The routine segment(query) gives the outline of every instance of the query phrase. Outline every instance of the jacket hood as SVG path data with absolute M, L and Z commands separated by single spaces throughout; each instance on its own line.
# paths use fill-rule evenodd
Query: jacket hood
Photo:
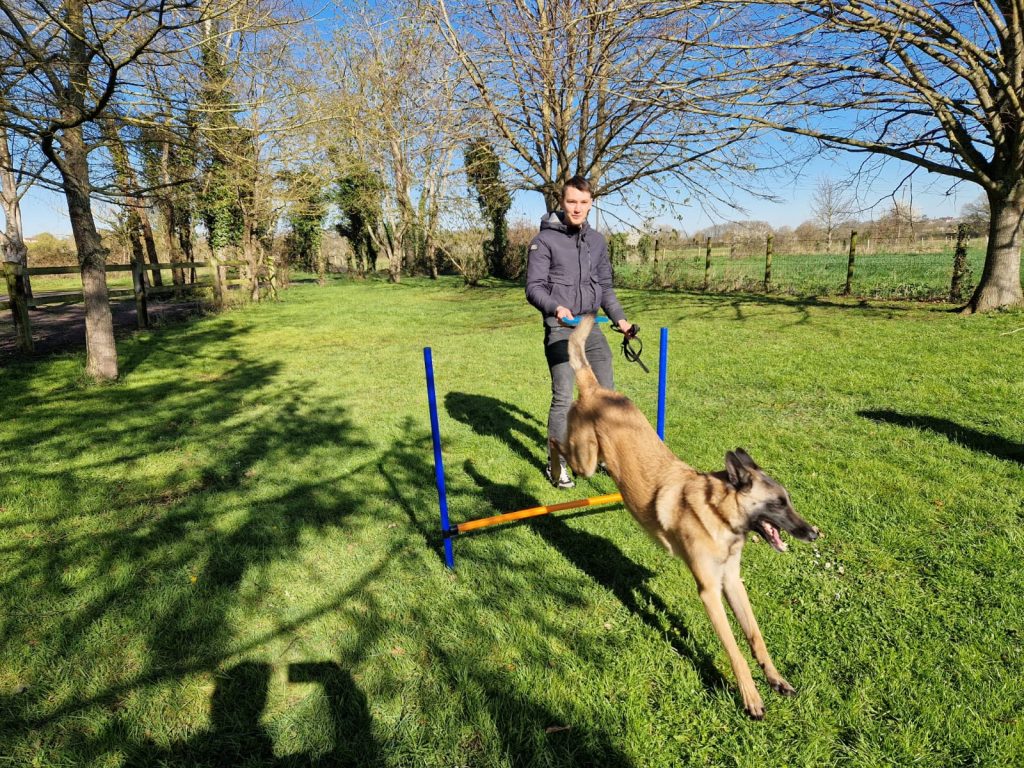
M 575 234 L 577 231 L 586 232 L 590 229 L 588 221 L 585 220 L 578 228 L 565 223 L 564 216 L 562 212 L 555 211 L 544 215 L 541 220 L 540 227 L 541 231 L 551 229 L 559 232 Z

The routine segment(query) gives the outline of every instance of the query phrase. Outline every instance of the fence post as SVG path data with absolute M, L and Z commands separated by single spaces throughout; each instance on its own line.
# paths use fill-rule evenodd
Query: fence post
M 704 275 L 703 290 L 706 291 L 709 289 L 711 264 L 712 246 L 712 240 L 710 236 L 706 240 L 705 263 L 705 270 Z
M 224 305 L 224 277 L 220 259 L 216 249 L 212 247 L 209 260 L 213 282 L 214 299 L 217 307 L 220 308 Z
M 137 326 L 140 331 L 150 327 L 148 315 L 148 304 L 146 291 L 145 268 L 144 262 L 141 258 L 137 258 L 132 261 L 132 275 L 137 317 Z
M 20 264 L 11 262 L 3 262 L 0 266 L 5 275 L 10 303 L 17 337 L 18 350 L 25 353 L 31 353 L 34 347 L 27 304 L 24 267 Z
M 950 302 L 961 302 L 964 298 L 964 283 L 968 273 L 968 266 L 966 261 L 968 236 L 966 224 L 960 223 L 957 230 L 957 239 L 953 264 L 953 270 L 949 298 Z
M 766 247 L 764 281 L 764 289 L 767 293 L 770 285 L 772 269 L 773 249 L 773 233 L 767 234 Z
M 852 282 L 854 274 L 854 269 L 856 252 L 857 232 L 852 230 L 850 239 L 847 274 L 845 286 L 843 291 L 843 295 L 850 295 L 852 288 Z

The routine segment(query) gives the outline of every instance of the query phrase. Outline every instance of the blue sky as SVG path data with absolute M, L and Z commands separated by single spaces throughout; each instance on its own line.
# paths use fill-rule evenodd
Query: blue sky
M 772 202 L 741 193 L 736 194 L 737 201 L 746 210 L 731 212 L 721 207 L 712 213 L 695 204 L 677 206 L 676 215 L 657 215 L 654 222 L 690 232 L 718 223 L 749 219 L 763 220 L 775 227 L 795 227 L 812 217 L 811 206 L 816 185 L 821 176 L 843 182 L 864 159 L 863 155 L 839 152 L 801 163 L 799 174 L 786 179 L 765 176 L 764 183 L 771 186 L 782 202 Z M 934 218 L 958 215 L 963 206 L 979 198 L 983 191 L 977 186 L 966 182 L 955 186 L 951 177 L 929 175 L 919 169 L 908 183 L 902 183 L 914 167 L 895 161 L 888 161 L 883 170 L 871 174 L 870 181 L 862 180 L 856 188 L 858 201 L 864 210 L 861 218 L 881 215 L 891 206 L 893 193 L 902 202 L 911 204 L 918 213 Z M 70 224 L 61 194 L 33 188 L 23 200 L 22 209 L 26 237 L 46 232 L 58 235 L 70 234 Z M 543 200 L 538 193 L 516 193 L 509 221 L 521 219 L 537 223 L 544 211 Z M 609 201 L 599 201 L 598 206 L 616 215 L 605 217 L 612 229 L 625 229 L 629 224 L 640 225 L 643 217 Z M 335 8 L 326 0 L 299 0 L 317 20 L 312 23 L 325 29 L 332 25 Z M 625 219 L 626 224 L 617 223 L 616 218 Z M 728 187 L 727 178 L 722 185 Z
M 807 164 L 799 177 L 787 181 L 771 180 L 782 203 L 775 203 L 740 194 L 737 199 L 747 210 L 746 214 L 720 211 L 715 219 L 696 205 L 680 206 L 678 219 L 660 215 L 656 221 L 691 233 L 715 223 L 747 219 L 765 220 L 775 227 L 786 226 L 794 227 L 811 218 L 812 198 L 818 179 L 824 175 L 839 181 L 860 161 L 847 153 L 832 159 L 820 158 Z M 962 207 L 980 197 L 983 191 L 975 185 L 964 183 L 951 190 L 953 179 L 917 172 L 909 184 L 905 184 L 896 194 L 899 200 L 911 203 L 916 211 L 933 218 L 958 215 Z M 63 197 L 56 193 L 33 188 L 21 203 L 26 237 L 46 232 L 58 235 L 70 235 L 70 225 Z M 893 162 L 888 164 L 884 172 L 859 191 L 860 203 L 865 206 L 879 202 L 873 213 L 877 216 L 885 212 L 892 201 L 887 198 L 911 169 L 907 166 Z M 524 219 L 531 223 L 539 221 L 544 211 L 543 199 L 536 193 L 518 193 L 509 214 L 509 220 Z M 636 224 L 640 223 L 638 217 L 620 207 L 605 204 L 616 214 Z
M 746 210 L 731 212 L 720 207 L 717 212 L 708 212 L 696 204 L 679 206 L 677 219 L 667 215 L 655 217 L 656 223 L 691 232 L 716 224 L 742 220 L 763 220 L 777 228 L 783 226 L 795 227 L 814 217 L 811 210 L 816 186 L 820 178 L 827 177 L 839 182 L 844 181 L 852 174 L 863 158 L 849 153 L 840 153 L 832 158 L 820 157 L 806 164 L 799 176 L 783 180 L 765 177 L 765 182 L 772 185 L 781 202 L 775 202 L 740 193 L 736 193 L 736 201 Z M 900 202 L 909 204 L 919 214 L 934 218 L 959 215 L 962 207 L 983 195 L 981 187 L 965 182 L 955 186 L 953 178 L 924 173 L 918 169 L 909 182 L 903 182 L 914 167 L 890 160 L 881 171 L 860 182 L 855 190 L 859 204 L 865 209 L 860 218 L 879 217 L 891 208 L 893 193 Z M 539 221 L 544 212 L 543 201 L 539 194 L 518 194 L 509 215 L 510 220 L 524 218 L 530 222 Z M 613 213 L 638 224 L 638 217 L 620 207 L 604 203 Z
M 840 181 L 849 177 L 865 156 L 839 152 L 801 163 L 800 174 L 786 179 L 765 177 L 765 184 L 773 187 L 781 202 L 773 202 L 740 193 L 735 198 L 746 210 L 733 212 L 720 207 L 712 213 L 695 204 L 677 206 L 676 215 L 660 215 L 653 218 L 656 223 L 691 232 L 718 223 L 748 219 L 764 220 L 776 227 L 786 226 L 795 227 L 812 217 L 811 206 L 816 185 L 821 176 Z M 934 218 L 958 215 L 963 206 L 979 198 L 983 191 L 977 186 L 966 182 L 955 186 L 951 177 L 929 175 L 919 169 L 909 183 L 902 183 L 914 168 L 896 161 L 888 161 L 883 170 L 875 173 L 869 181 L 860 181 L 856 189 L 858 201 L 865 210 L 861 217 L 881 216 L 892 203 L 892 195 L 902 202 L 911 204 L 918 213 Z M 71 234 L 65 202 L 60 194 L 33 188 L 22 202 L 25 235 L 30 236 L 45 232 L 61 235 Z M 338 5 L 345 6 L 347 2 L 335 0 L 298 0 L 298 4 L 312 16 L 312 25 L 326 31 L 333 27 Z M 518 218 L 537 223 L 544 211 L 542 197 L 536 193 L 516 193 L 509 217 L 512 222 Z M 599 201 L 599 207 L 615 214 L 606 219 L 613 229 L 642 224 L 642 217 L 609 201 Z M 626 224 L 613 223 L 617 218 L 625 219 Z M 728 188 L 728 179 L 722 185 Z

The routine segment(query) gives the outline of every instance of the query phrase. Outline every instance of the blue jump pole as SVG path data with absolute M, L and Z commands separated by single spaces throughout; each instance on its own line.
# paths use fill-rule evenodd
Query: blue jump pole
M 665 412 L 667 381 L 668 330 L 668 327 L 661 327 L 660 337 L 659 372 L 658 397 L 657 418 L 657 433 L 659 437 L 664 443 L 665 435 Z
M 437 409 L 431 347 L 424 347 L 424 358 L 434 457 L 435 479 L 438 493 L 442 535 L 443 535 L 445 564 L 450 569 L 454 569 L 454 556 L 450 530 L 444 471 Z

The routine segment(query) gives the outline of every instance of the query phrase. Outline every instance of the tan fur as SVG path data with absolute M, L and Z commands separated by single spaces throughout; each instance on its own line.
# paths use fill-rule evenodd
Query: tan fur
M 819 533 L 793 511 L 786 490 L 762 471 L 741 448 L 727 455 L 727 472 L 701 473 L 676 457 L 661 440 L 643 415 L 625 395 L 601 387 L 585 358 L 585 342 L 595 320 L 590 316 L 582 318 L 569 340 L 570 363 L 575 370 L 579 395 L 569 411 L 566 445 L 552 444 L 552 467 L 557 466 L 560 451 L 577 475 L 591 477 L 601 459 L 618 487 L 627 508 L 647 533 L 674 555 L 685 561 L 696 580 L 697 588 L 713 626 L 729 656 L 746 709 L 753 718 L 763 718 L 763 704 L 748 666 L 733 636 L 721 599 L 725 596 L 771 686 L 782 694 L 796 693 L 792 686 L 779 674 L 768 653 L 740 577 L 740 558 L 747 531 L 772 508 L 772 521 L 800 538 L 815 539 Z

